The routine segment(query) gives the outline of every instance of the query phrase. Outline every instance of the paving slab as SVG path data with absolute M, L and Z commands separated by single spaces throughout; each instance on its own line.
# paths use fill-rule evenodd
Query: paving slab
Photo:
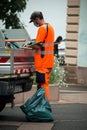
M 53 128 L 53 123 L 24 123 L 16 130 L 51 130 L 52 126 Z

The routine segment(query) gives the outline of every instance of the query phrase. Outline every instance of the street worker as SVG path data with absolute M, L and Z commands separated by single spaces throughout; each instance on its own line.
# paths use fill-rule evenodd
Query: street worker
M 45 22 L 42 12 L 38 11 L 36 11 L 32 13 L 30 17 L 30 23 L 33 22 L 33 23 L 37 28 L 38 26 L 37 36 L 36 34 L 36 39 L 35 43 L 37 43 L 32 47 L 34 50 L 34 60 L 36 72 L 36 78 L 37 86 L 37 90 L 42 87 L 44 87 L 45 91 L 46 98 L 49 100 L 50 99 L 49 84 L 50 75 L 51 71 L 54 66 L 54 30 L 52 26 L 48 23 Z
M 58 46 L 62 41 L 63 40 L 62 36 L 58 36 L 55 42 L 54 43 L 54 54 L 58 59 L 59 55 L 58 50 Z

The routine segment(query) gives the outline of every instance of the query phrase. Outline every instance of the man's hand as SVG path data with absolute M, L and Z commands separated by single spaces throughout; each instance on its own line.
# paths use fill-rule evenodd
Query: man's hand
M 22 46 L 22 48 L 29 48 L 38 50 L 39 49 L 42 47 L 42 43 L 41 42 L 35 43 L 29 42 L 31 43 L 27 43 Z
M 36 50 L 41 48 L 42 47 L 42 43 L 40 42 L 36 43 L 32 43 L 31 45 L 29 45 L 32 49 L 36 49 Z

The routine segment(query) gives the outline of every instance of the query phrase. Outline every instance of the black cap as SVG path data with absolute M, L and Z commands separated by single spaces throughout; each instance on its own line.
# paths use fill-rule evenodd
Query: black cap
M 37 18 L 43 19 L 43 15 L 42 12 L 38 11 L 35 11 L 31 14 L 29 23 L 30 23 Z

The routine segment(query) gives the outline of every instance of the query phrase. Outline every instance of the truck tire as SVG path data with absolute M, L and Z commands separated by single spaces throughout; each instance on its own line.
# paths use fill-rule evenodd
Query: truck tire
M 0 100 L 0 113 L 5 107 L 6 103 L 2 100 Z
M 1 97 L 0 100 L 0 112 L 5 108 L 6 102 L 4 100 L 3 101 Z

